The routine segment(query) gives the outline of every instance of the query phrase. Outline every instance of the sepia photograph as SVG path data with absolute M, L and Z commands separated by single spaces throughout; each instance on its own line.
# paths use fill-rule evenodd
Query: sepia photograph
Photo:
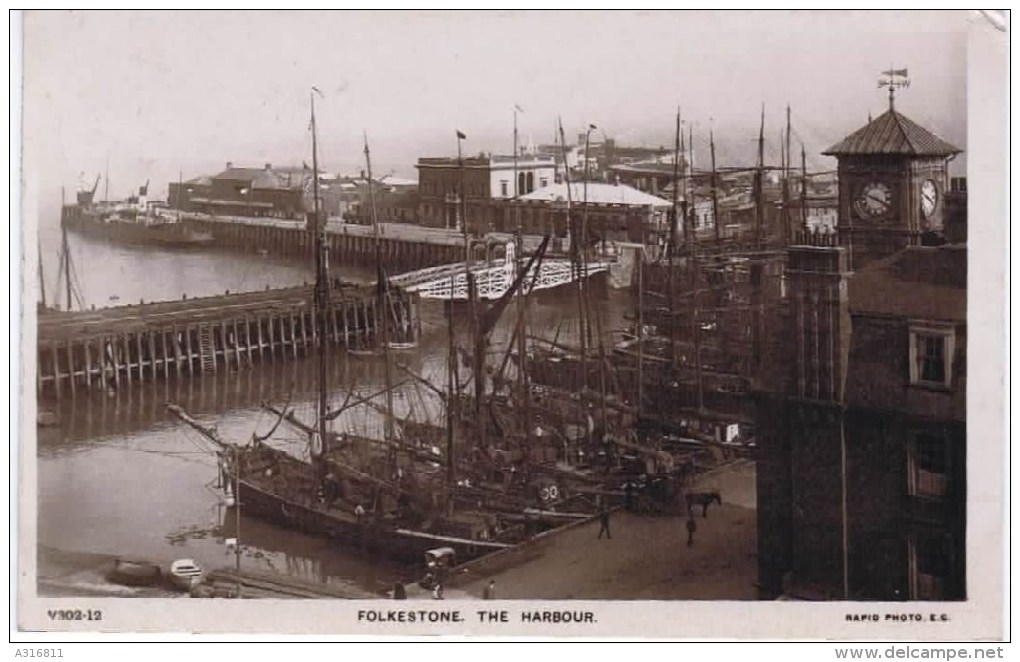
M 19 498 L 13 573 L 21 631 L 791 639 L 1002 640 L 1005 555 L 1005 278 L 1008 12 L 848 11 L 30 11 L 16 14 L 20 151 L 20 205 L 10 219 L 20 229 L 20 428 L 11 466 Z

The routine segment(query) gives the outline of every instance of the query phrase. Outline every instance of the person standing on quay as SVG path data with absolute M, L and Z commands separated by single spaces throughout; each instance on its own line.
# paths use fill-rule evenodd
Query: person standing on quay
M 611 536 L 609 524 L 609 510 L 604 504 L 601 508 L 599 516 L 600 520 L 600 527 L 598 535 L 598 539 L 602 539 L 603 531 L 606 535 L 607 539 L 611 539 Z
M 495 584 L 494 580 L 490 580 L 483 593 L 483 599 L 488 600 L 496 600 L 496 593 Z
M 693 546 L 693 536 L 696 529 L 696 524 L 694 519 L 693 514 L 689 514 L 689 516 L 686 523 L 686 527 L 688 535 L 687 542 L 687 546 Z

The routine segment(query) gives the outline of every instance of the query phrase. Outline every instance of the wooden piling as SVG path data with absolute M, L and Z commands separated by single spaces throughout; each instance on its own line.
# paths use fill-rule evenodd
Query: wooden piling
M 73 400 L 76 394 L 75 379 L 75 363 L 73 357 L 72 346 L 69 340 L 65 345 L 68 368 L 67 372 L 69 380 L 70 390 Z
M 87 389 L 91 391 L 92 383 L 92 375 L 91 352 L 91 344 L 90 340 L 86 339 L 83 344 L 85 363 L 85 384 Z
M 155 338 L 155 333 L 150 331 L 147 334 L 150 362 L 150 376 L 154 378 L 157 376 L 157 358 Z
M 295 317 L 292 313 L 290 316 L 289 314 L 290 330 L 290 341 L 292 353 L 292 356 L 295 360 L 297 357 L 297 349 L 296 328 L 296 324 Z
M 184 333 L 186 342 L 186 356 L 185 365 L 187 368 L 188 374 L 191 375 L 194 373 L 193 366 L 193 362 L 194 356 L 192 342 L 192 328 L 189 324 L 185 329 Z
M 116 390 L 120 391 L 120 363 L 114 339 L 111 336 L 107 341 L 107 347 L 112 363 L 113 377 Z
M 120 337 L 126 376 L 127 383 L 129 387 L 133 382 L 131 367 L 130 344 L 127 335 L 123 335 Z
M 257 331 L 258 353 L 260 361 L 263 359 L 265 346 L 263 338 L 263 323 L 261 318 L 256 317 L 255 322 Z
M 292 361 L 318 342 L 360 346 L 373 337 L 384 316 L 396 317 L 398 327 L 406 329 L 419 323 L 413 297 L 395 297 L 392 310 L 383 310 L 368 287 L 360 296 L 341 296 L 327 312 L 311 307 L 307 289 L 294 288 L 292 302 L 262 295 L 261 301 L 252 293 L 227 296 L 256 301 L 247 308 L 223 303 L 223 297 L 211 297 L 207 308 L 197 307 L 198 316 L 190 318 L 196 308 L 170 305 L 160 311 L 161 303 L 111 310 L 109 327 L 104 330 L 95 310 L 80 314 L 87 320 L 79 323 L 73 316 L 40 320 L 38 351 L 37 391 L 56 398 L 75 396 L 80 386 L 90 390 L 99 385 L 118 389 L 151 379 L 196 375 L 204 369 L 218 374 L 220 361 L 227 369 L 253 364 L 253 359 L 278 358 Z M 319 339 L 317 330 L 319 314 L 326 314 L 326 337 Z M 94 335 L 79 336 L 85 323 Z M 387 251 L 405 250 L 392 244 Z M 219 316 L 209 312 L 224 309 Z M 122 397 L 134 398 L 130 392 Z
M 234 351 L 235 365 L 239 372 L 241 365 L 241 359 L 240 336 L 238 329 L 238 322 L 236 318 L 232 321 L 233 331 L 233 339 Z

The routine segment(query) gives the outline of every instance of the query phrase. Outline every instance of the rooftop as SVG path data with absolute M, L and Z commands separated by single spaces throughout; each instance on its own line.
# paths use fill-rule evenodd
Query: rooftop
M 672 161 L 672 155 L 667 161 L 645 161 L 610 165 L 608 169 L 614 172 L 624 172 L 646 174 L 666 175 L 673 176 L 675 173 L 675 166 Z M 684 161 L 681 157 L 681 165 L 684 165 Z
M 635 188 L 624 185 L 617 185 L 595 182 L 587 182 L 587 201 L 591 204 L 619 204 L 635 206 L 650 206 L 658 208 L 667 208 L 671 206 L 670 202 L 661 198 L 645 193 Z M 519 197 L 523 200 L 554 201 L 567 201 L 567 188 L 565 183 L 556 183 Z M 585 187 L 583 182 L 573 182 L 570 186 L 570 196 L 573 203 L 581 203 L 585 197 Z
M 967 253 L 965 245 L 955 244 L 936 247 L 911 247 L 865 266 L 849 279 L 849 302 L 851 313 L 868 314 L 914 319 L 966 322 L 967 304 Z
M 961 150 L 941 139 L 903 115 L 891 109 L 823 152 L 823 154 L 832 156 L 851 155 L 871 155 L 948 156 L 959 154 Z
M 514 159 L 513 155 L 481 154 L 483 155 L 464 156 L 462 160 L 455 157 L 420 157 L 415 167 L 420 168 L 424 166 L 431 167 L 460 167 L 461 160 L 465 168 L 513 167 Z M 553 166 L 554 158 L 550 156 L 542 156 L 522 155 L 517 158 L 517 167 L 524 167 L 534 164 Z
M 229 167 L 212 178 L 215 179 L 226 179 L 250 182 L 252 187 L 262 189 L 283 189 L 295 186 L 300 187 L 300 178 L 291 178 L 283 175 L 270 168 L 236 167 Z

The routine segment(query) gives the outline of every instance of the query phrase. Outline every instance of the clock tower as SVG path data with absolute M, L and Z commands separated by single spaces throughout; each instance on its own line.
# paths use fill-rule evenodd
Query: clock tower
M 948 162 L 961 151 L 896 111 L 894 105 L 895 88 L 908 86 L 907 69 L 886 71 L 880 85 L 889 89 L 889 110 L 822 153 L 837 157 L 839 186 L 838 232 L 841 245 L 848 249 L 852 269 L 942 235 L 944 213 L 944 195 L 948 188 Z

